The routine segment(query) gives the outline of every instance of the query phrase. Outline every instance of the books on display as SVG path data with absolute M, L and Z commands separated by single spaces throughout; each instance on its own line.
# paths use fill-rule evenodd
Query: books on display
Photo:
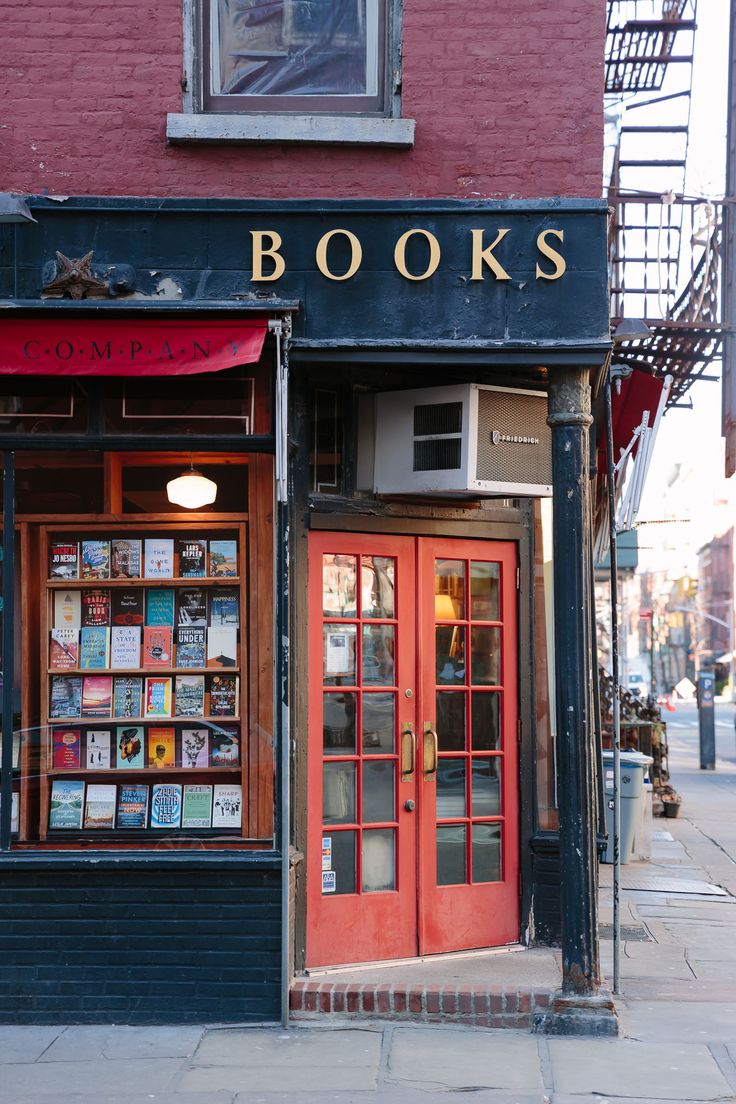
M 119 538 L 111 541 L 111 577 L 115 579 L 141 578 L 141 551 L 142 545 L 140 539 Z
M 81 781 L 54 779 L 51 787 L 49 829 L 82 829 L 85 783 Z
M 194 626 L 203 627 L 207 625 L 207 594 L 204 588 L 189 588 L 178 591 L 178 625 L 183 626 Z
M 217 784 L 214 786 L 212 820 L 212 827 L 240 829 L 242 821 L 242 789 L 241 785 Z
M 79 667 L 85 669 L 106 669 L 109 665 L 109 629 L 105 626 L 83 626 L 80 633 Z
M 181 742 L 182 746 L 181 764 L 183 768 L 194 769 L 208 768 L 209 763 L 208 751 L 209 747 L 209 737 L 207 728 L 184 728 L 182 732 Z
M 82 678 L 78 676 L 51 676 L 51 682 L 49 715 L 50 719 L 67 718 L 79 718 L 81 714 L 82 692 Z
M 237 566 L 237 540 L 210 540 L 209 545 L 209 576 L 214 577 L 236 577 L 238 573 Z
M 116 825 L 117 829 L 130 828 L 146 828 L 147 822 L 149 795 L 149 785 L 128 784 L 121 784 L 118 788 L 118 798 L 116 814 Z
M 237 643 L 238 629 L 233 627 L 210 627 L 207 631 L 207 667 L 232 667 L 237 666 Z
M 56 670 L 73 670 L 79 666 L 79 628 L 55 628 L 50 630 L 49 668 Z
M 114 829 L 117 791 L 116 785 L 89 783 L 86 789 L 84 824 L 84 829 Z
M 201 717 L 205 711 L 205 682 L 204 675 L 177 675 L 175 679 L 174 696 L 174 712 L 177 717 Z
M 81 566 L 80 579 L 110 579 L 110 542 L 106 540 L 88 539 L 81 542 Z
M 61 589 L 54 592 L 54 628 L 79 628 L 81 624 L 81 593 L 77 590 L 68 590 Z
M 86 768 L 91 770 L 95 769 L 100 770 L 109 769 L 111 765 L 111 730 L 87 730 L 86 737 Z
M 237 734 L 222 729 L 211 734 L 211 766 L 216 767 L 239 766 L 239 739 Z
M 81 763 L 81 730 L 75 729 L 58 728 L 53 730 L 53 770 L 68 769 L 79 770 Z
M 110 624 L 111 606 L 110 589 L 92 589 L 82 591 L 82 626 L 106 626 Z
M 117 746 L 116 767 L 120 769 L 139 769 L 145 767 L 144 730 L 142 726 L 126 726 L 117 728 L 116 733 Z
M 144 625 L 144 591 L 140 589 L 115 589 L 112 594 L 112 625 Z
M 172 644 L 173 638 L 173 629 L 165 626 L 145 626 L 143 633 L 143 664 L 144 668 L 156 667 L 169 668 L 173 666 Z
M 239 626 L 239 591 L 235 588 L 217 588 L 212 591 L 210 602 L 210 626 Z
M 148 741 L 148 767 L 160 769 L 167 768 L 174 768 L 176 764 L 175 743 L 175 730 L 171 728 L 150 728 L 147 735 Z
M 140 667 L 141 647 L 141 625 L 113 625 L 111 629 L 110 664 L 111 669 L 131 669 Z
M 83 680 L 82 691 L 81 716 L 85 718 L 110 718 L 112 714 L 113 680 L 112 676 L 85 676 Z
M 174 574 L 174 539 L 159 538 L 145 539 L 144 564 L 144 574 L 146 579 L 172 578 Z
M 176 666 L 182 668 L 204 668 L 206 658 L 206 628 L 181 626 L 177 628 L 176 641 Z
M 184 785 L 183 799 L 182 828 L 210 828 L 212 819 L 213 793 L 213 786 L 206 785 Z
M 77 579 L 79 575 L 79 542 L 52 542 L 50 549 L 50 579 Z
M 145 681 L 145 717 L 171 717 L 172 679 L 168 677 L 148 677 Z
M 206 576 L 207 556 L 207 540 L 176 540 L 176 552 L 178 569 L 177 573 L 179 577 L 185 578 L 192 577 L 202 577 Z
M 146 626 L 174 626 L 175 593 L 173 589 L 149 589 L 146 593 Z
M 113 718 L 137 718 L 142 716 L 142 703 L 143 681 L 141 676 L 127 676 L 114 678 L 113 705 Z
M 169 784 L 160 783 L 154 785 L 151 800 L 151 814 L 150 827 L 154 829 L 179 828 L 181 823 L 182 801 L 182 785 L 173 783 Z
M 210 680 L 210 704 L 209 711 L 210 715 L 220 717 L 236 717 L 238 712 L 239 677 L 232 675 L 213 675 Z

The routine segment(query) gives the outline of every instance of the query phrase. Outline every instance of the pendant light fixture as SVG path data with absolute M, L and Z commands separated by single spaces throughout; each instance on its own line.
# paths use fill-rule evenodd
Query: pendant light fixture
M 169 502 L 187 509 L 196 509 L 214 502 L 217 494 L 217 484 L 192 467 L 194 458 L 190 455 L 190 468 L 185 470 L 181 475 L 167 483 L 167 495 Z

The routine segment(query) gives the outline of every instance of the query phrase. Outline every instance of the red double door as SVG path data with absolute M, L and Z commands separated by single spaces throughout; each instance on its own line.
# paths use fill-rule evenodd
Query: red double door
M 313 966 L 387 959 L 505 944 L 518 940 L 517 598 L 515 545 L 511 543 L 328 533 L 310 534 L 308 899 L 307 964 Z

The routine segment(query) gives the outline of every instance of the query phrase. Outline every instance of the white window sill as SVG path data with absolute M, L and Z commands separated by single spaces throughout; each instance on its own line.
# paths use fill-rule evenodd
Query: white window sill
M 415 121 L 411 119 L 351 116 L 254 114 L 200 114 L 168 113 L 166 128 L 166 137 L 171 143 L 207 142 L 218 143 L 291 142 L 325 144 L 368 145 L 398 148 L 411 148 L 414 143 Z

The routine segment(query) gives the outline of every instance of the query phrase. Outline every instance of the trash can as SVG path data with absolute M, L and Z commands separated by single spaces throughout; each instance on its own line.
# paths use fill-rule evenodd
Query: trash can
M 631 858 L 635 833 L 641 823 L 644 798 L 644 778 L 653 761 L 652 757 L 644 755 L 639 752 L 621 751 L 621 814 L 620 855 L 622 864 L 628 863 Z M 614 785 L 613 750 L 604 750 L 602 754 L 604 778 L 606 827 L 608 835 L 608 844 L 602 858 L 603 863 L 612 864 L 614 860 L 613 851 L 613 801 Z
M 641 817 L 636 827 L 632 849 L 632 860 L 637 861 L 650 861 L 652 852 L 653 810 L 653 787 L 649 777 L 645 774 L 643 781 L 643 792 L 641 804 Z

